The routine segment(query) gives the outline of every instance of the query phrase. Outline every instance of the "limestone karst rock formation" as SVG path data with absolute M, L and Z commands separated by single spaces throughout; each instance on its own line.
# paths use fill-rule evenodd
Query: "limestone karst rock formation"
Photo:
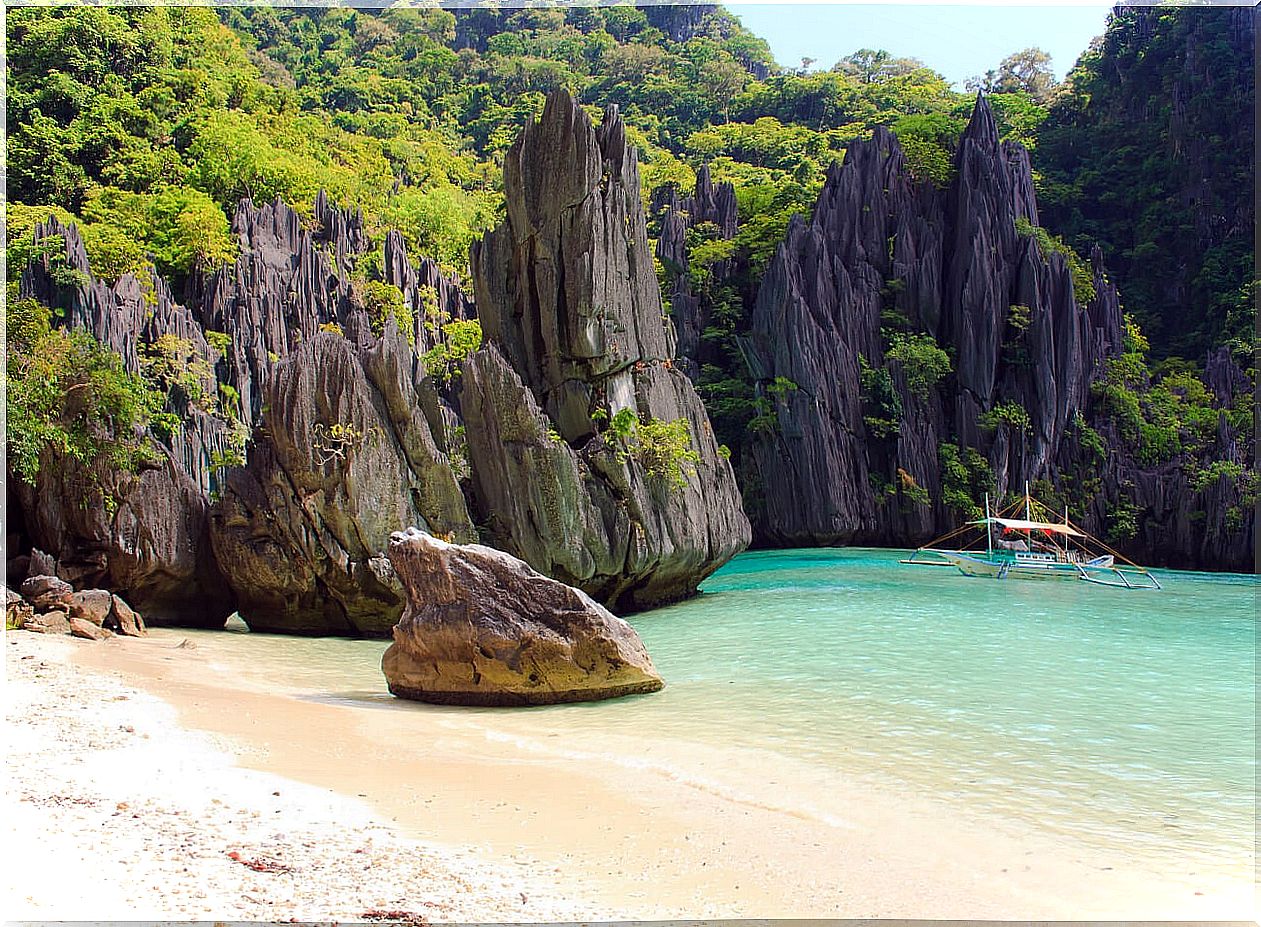
M 176 304 L 166 282 L 150 270 L 150 282 L 127 274 L 111 285 L 94 278 L 78 230 L 50 221 L 36 235 L 62 239 L 65 265 L 77 275 L 52 274 L 48 255 L 35 260 L 22 276 L 23 293 L 64 311 L 66 324 L 84 329 L 123 357 L 124 367 L 135 374 L 163 337 L 177 339 L 201 372 L 199 401 L 172 390 L 169 406 L 181 426 L 154 446 L 159 464 L 135 474 L 111 474 L 118 508 L 80 504 L 85 475 L 72 459 L 48 459 L 33 486 L 9 479 L 12 519 L 26 543 L 49 552 L 57 573 L 77 585 L 99 585 L 122 593 L 156 623 L 219 626 L 236 607 L 254 628 L 319 633 L 386 633 L 402 611 L 401 587 L 392 582 L 383 547 L 399 524 L 421 523 L 467 541 L 474 530 L 446 453 L 450 412 L 433 389 L 424 389 L 421 356 L 435 338 L 420 312 L 407 321 L 411 330 L 401 334 L 394 320 L 373 320 L 349 272 L 368 244 L 357 212 L 333 208 L 320 194 L 308 223 L 284 203 L 240 204 L 232 226 L 240 249 L 236 261 L 208 274 L 196 271 L 188 280 L 186 305 Z M 471 301 L 429 261 L 410 264 L 396 232 L 385 241 L 385 275 L 415 307 L 430 288 L 437 309 L 457 319 L 471 314 Z M 337 451 L 353 447 L 351 459 L 315 465 L 320 440 Z
M 882 128 L 849 148 L 843 165 L 833 165 L 810 220 L 794 219 L 764 278 L 751 317 L 750 359 L 763 386 L 781 376 L 796 386 L 774 395 L 777 428 L 753 441 L 753 467 L 743 489 L 761 540 L 788 545 L 849 543 L 916 544 L 950 529 L 959 519 L 942 501 L 941 444 L 982 450 L 999 494 L 1080 467 L 1081 429 L 1091 408 L 1091 384 L 1102 376 L 1107 359 L 1123 351 L 1123 323 L 1119 297 L 1095 251 L 1089 273 L 1094 294 L 1079 303 L 1066 258 L 1021 229 L 1039 224 L 1028 155 L 1017 143 L 1002 143 L 988 102 L 980 95 L 955 156 L 955 179 L 944 191 L 912 177 L 896 137 Z M 1190 512 L 1240 506 L 1240 492 L 1223 482 L 1217 500 L 1191 491 L 1179 464 L 1153 469 L 1136 463 L 1109 425 L 1092 419 L 1107 446 L 1106 475 L 1085 519 L 1087 529 L 1103 534 L 1119 498 L 1131 497 L 1150 514 L 1130 551 L 1162 560 L 1178 550 L 1179 561 L 1249 569 L 1252 516 L 1246 513 L 1234 532 L 1214 531 L 1194 541 Z M 938 388 L 911 390 L 904 364 L 886 354 L 899 330 L 927 333 L 949 353 L 952 370 Z M 1209 364 L 1227 407 L 1242 376 L 1224 356 Z M 887 391 L 896 393 L 897 422 L 879 405 L 870 371 L 888 369 Z M 1220 459 L 1241 461 L 1224 421 L 1216 452 Z M 1016 409 L 1027 421 L 1002 418 Z
M 415 522 L 465 541 L 475 536 L 458 483 L 429 429 L 409 367 L 410 349 L 391 324 L 383 339 L 359 349 L 339 334 L 321 333 L 276 365 L 262 393 L 265 403 L 247 466 L 231 472 L 223 498 L 214 508 L 212 537 L 217 558 L 237 593 L 241 614 L 253 629 L 307 633 L 386 634 L 401 612 L 404 598 L 384 553 L 391 533 L 401 524 Z
M 10 524 L 19 526 L 28 543 L 49 553 L 59 576 L 79 586 L 102 586 L 121 593 L 154 621 L 211 626 L 221 625 L 234 608 L 231 593 L 210 552 L 208 512 L 214 458 L 231 447 L 232 427 L 181 395 L 173 395 L 171 410 L 180 416 L 181 426 L 166 443 L 152 442 L 157 463 L 135 474 L 105 474 L 113 506 L 92 494 L 95 476 L 75 460 L 46 453 L 33 487 L 8 474 Z M 129 272 L 111 285 L 94 277 L 78 229 L 51 219 L 36 229 L 36 240 L 60 239 L 56 252 L 41 255 L 22 272 L 21 293 L 64 312 L 67 325 L 84 329 L 121 355 L 126 371 L 138 373 L 142 354 L 165 336 L 181 339 L 207 369 L 217 357 L 191 312 L 175 303 L 168 285 L 151 269 L 145 283 Z M 207 376 L 201 387 L 214 396 L 214 380 Z M 52 273 L 53 262 L 63 266 L 61 275 Z
M 1148 562 L 1190 568 L 1256 572 L 1255 551 L 1256 509 L 1247 496 L 1247 484 L 1221 470 L 1207 482 L 1192 478 L 1183 462 L 1174 461 L 1154 466 L 1123 450 L 1126 444 L 1114 423 L 1101 417 L 1093 421 L 1106 451 L 1103 460 L 1074 440 L 1066 441 L 1050 474 L 1054 478 L 1084 458 L 1094 465 L 1101 485 L 1083 524 L 1100 534 L 1114 523 L 1117 511 L 1131 507 L 1136 514 L 1136 536 L 1124 548 Z M 1239 406 L 1241 396 L 1253 401 L 1253 391 L 1248 379 L 1225 348 L 1207 355 L 1204 366 L 1206 386 L 1215 394 L 1220 409 L 1216 431 L 1205 455 L 1221 467 L 1237 467 L 1246 474 L 1250 460 L 1242 437 L 1230 424 L 1224 410 Z
M 492 543 L 522 557 L 537 569 L 620 607 L 642 607 L 690 595 L 707 575 L 748 544 L 750 533 L 731 466 L 720 453 L 701 402 L 687 377 L 674 366 L 674 333 L 664 318 L 640 198 L 635 150 L 628 146 L 619 112 L 611 106 L 598 129 L 565 91 L 550 95 L 540 119 L 526 128 L 505 157 L 506 219 L 473 247 L 472 260 L 477 309 L 489 345 L 466 366 L 461 393 L 476 497 Z M 693 474 L 676 487 L 610 433 L 610 423 L 625 409 L 643 424 L 685 421 L 697 456 Z
M 410 259 L 399 232 L 386 233 L 379 265 L 384 283 L 398 287 L 406 312 L 385 320 L 364 291 L 369 239 L 362 216 L 318 196 L 309 212 L 243 200 L 233 215 L 236 261 L 167 283 L 151 269 L 107 282 L 94 276 L 77 229 L 50 219 L 36 230 L 36 257 L 21 275 L 20 291 L 62 311 L 58 323 L 88 331 L 137 372 L 171 339 L 185 350 L 197 389 L 170 387 L 166 405 L 180 427 L 152 440 L 156 463 L 133 474 L 106 474 L 111 504 L 84 492 L 99 474 L 50 454 L 32 487 L 8 478 L 10 575 L 54 573 L 78 587 L 101 587 L 124 595 L 153 623 L 218 626 L 237 607 L 253 628 L 310 633 L 388 633 L 406 600 L 385 553 L 390 532 L 409 523 L 462 542 L 481 537 L 606 603 L 628 610 L 679 599 L 750 541 L 751 532 L 736 484 L 689 378 L 714 350 L 710 295 L 680 272 L 666 285 L 673 326 L 663 319 L 634 157 L 615 109 L 597 127 L 567 95 L 556 94 L 505 157 L 507 216 L 473 251 L 477 304 L 431 261 Z M 983 98 L 957 150 L 953 184 L 942 190 L 914 180 L 896 138 L 881 128 L 832 168 L 812 218 L 795 221 L 761 282 L 743 355 L 776 423 L 743 446 L 741 479 L 760 542 L 772 544 L 915 544 L 956 524 L 960 514 L 944 502 L 943 446 L 979 450 L 999 492 L 1044 479 L 1059 491 L 1090 470 L 1097 478 L 1082 523 L 1100 535 L 1132 505 L 1141 513 L 1126 553 L 1157 563 L 1251 570 L 1255 519 L 1249 479 L 1229 477 L 1253 459 L 1226 414 L 1199 460 L 1150 465 L 1097 409 L 1091 386 L 1125 342 L 1121 303 L 1096 251 L 1088 273 L 1095 296 L 1080 301 L 1063 257 L 1020 229 L 1039 222 L 1027 152 L 1001 139 Z M 688 270 L 688 231 L 708 222 L 724 241 L 737 235 L 735 190 L 700 168 L 692 196 L 657 191 L 662 264 Z M 442 338 L 437 320 L 479 317 L 488 342 L 447 386 L 427 374 L 422 356 Z M 950 374 L 927 392 L 913 389 L 914 371 L 890 356 L 890 332 L 923 332 L 950 353 Z M 695 454 L 678 486 L 634 423 L 611 427 L 620 412 L 649 427 L 682 420 Z M 1203 378 L 1223 411 L 1246 402 L 1250 382 L 1225 350 L 1208 355 Z M 733 283 L 731 311 L 755 282 L 738 256 L 709 266 L 713 281 Z M 872 372 L 885 371 L 899 411 L 893 428 L 873 392 Z M 1027 426 L 993 418 L 1004 408 L 1028 415 Z M 1196 465 L 1219 464 L 1220 478 L 1198 478 Z
M 218 626 L 235 607 L 254 629 L 317 633 L 388 633 L 404 602 L 384 552 L 390 531 L 412 523 L 462 542 L 475 538 L 471 509 L 495 540 L 523 553 L 543 571 L 580 583 L 596 596 L 639 606 L 680 598 L 749 541 L 731 466 L 718 453 L 704 410 L 686 378 L 672 367 L 672 329 L 664 322 L 639 200 L 636 167 L 615 113 L 598 133 L 571 100 L 557 98 L 542 125 L 526 132 L 508 169 L 510 225 L 528 239 L 528 254 L 515 252 L 513 231 L 486 240 L 509 242 L 496 285 L 485 264 L 478 280 L 489 307 L 489 348 L 467 365 L 462 391 L 434 381 L 422 357 L 443 338 L 441 321 L 474 317 L 473 302 L 430 261 L 410 262 L 397 231 L 384 238 L 383 279 L 402 293 L 404 314 L 386 318 L 369 303 L 356 267 L 369 247 L 361 216 L 318 197 L 308 220 L 283 203 L 240 203 L 232 221 L 237 259 L 212 271 L 192 270 L 181 306 L 156 272 L 148 285 L 127 274 L 112 286 L 93 278 L 78 231 L 52 223 L 38 234 L 63 238 L 66 264 L 85 282 L 65 286 L 43 258 L 26 269 L 22 288 L 121 354 L 128 370 L 138 372 L 160 337 L 175 338 L 200 373 L 199 398 L 173 391 L 168 403 L 182 423 L 165 441 L 154 441 L 160 466 L 119 478 L 117 511 L 76 504 L 72 462 L 44 465 L 34 488 L 11 483 L 16 525 L 28 548 L 47 550 L 59 576 L 123 592 L 154 620 Z M 629 449 L 599 439 L 591 412 L 632 408 L 644 423 L 686 421 L 698 458 L 681 489 L 668 484 Z M 536 462 L 510 436 L 510 419 L 531 407 L 539 396 Z M 532 295 L 529 307 L 508 304 L 524 287 Z M 467 445 L 463 440 L 464 403 L 470 408 Z M 567 118 L 571 135 L 555 130 Z
M 533 705 L 598 699 L 659 690 L 663 685 L 635 630 L 579 590 L 545 577 L 507 553 L 480 545 L 451 545 L 416 529 L 395 533 L 387 549 L 395 571 L 407 592 L 408 605 L 394 631 L 394 642 L 383 655 L 382 668 L 392 693 L 400 697 L 447 704 L 484 705 Z
M 676 358 L 681 368 L 695 382 L 698 378 L 700 364 L 708 361 L 702 343 L 702 334 L 709 323 L 712 308 L 705 296 L 692 292 L 690 257 L 687 245 L 688 231 L 708 226 L 711 233 L 721 240 L 733 240 L 738 230 L 738 213 L 734 186 L 729 183 L 713 183 L 708 164 L 697 172 L 696 188 L 691 196 L 681 197 L 673 186 L 662 188 L 652 206 L 661 213 L 661 227 L 655 251 L 666 271 L 670 312 L 677 336 Z M 706 270 L 715 283 L 723 283 L 734 270 L 735 260 L 728 258 L 711 263 Z
M 906 479 L 925 487 L 940 487 L 937 445 L 956 436 L 964 445 L 982 445 L 980 413 L 1014 401 L 1030 413 L 1030 430 L 1016 437 L 1002 429 L 990 448 L 1000 491 L 1042 472 L 1066 428 L 1069 409 L 1081 406 L 1088 377 L 1098 361 L 1090 316 L 1076 309 L 1069 270 L 1060 254 L 1042 255 L 1034 238 L 1017 234 L 1017 219 L 1037 224 L 1027 157 L 1020 146 L 1000 143 L 989 105 L 980 97 L 956 155 L 956 180 L 946 192 L 913 180 L 895 136 L 881 128 L 848 150 L 844 164 L 832 168 L 811 220 L 794 220 L 762 283 L 752 317 L 753 342 L 763 378 L 785 377 L 799 387 L 777 398 L 778 431 L 755 445 L 767 535 L 784 543 L 846 543 L 892 536 L 927 539 L 938 522 L 930 504 L 888 505 L 885 487 Z M 862 371 L 884 365 L 891 317 L 931 335 L 954 355 L 950 390 L 910 391 L 896 361 L 891 370 L 902 408 L 900 428 L 879 434 Z M 1012 305 L 1027 306 L 1029 320 L 1023 336 L 1028 365 L 1004 364 L 1003 345 Z
M 314 229 L 306 228 L 292 209 L 280 202 L 258 207 L 243 202 L 233 223 L 242 249 L 238 261 L 207 280 L 197 301 L 204 323 L 234 332 L 233 361 L 228 374 L 255 426 L 245 467 L 232 469 L 211 518 L 213 550 L 235 593 L 242 616 L 253 629 L 302 633 L 387 634 L 403 608 L 403 596 L 384 553 L 389 536 L 401 524 L 421 524 L 464 541 L 473 539 L 473 527 L 447 455 L 446 431 L 438 397 L 425 387 L 421 354 L 433 345 L 433 332 L 423 324 L 420 287 L 432 287 L 436 307 L 459 319 L 470 312 L 469 300 L 429 262 L 413 267 L 396 232 L 387 236 L 384 250 L 386 282 L 398 287 L 412 312 L 406 319 L 372 318 L 351 269 L 367 246 L 359 214 L 330 207 L 322 195 L 316 200 Z

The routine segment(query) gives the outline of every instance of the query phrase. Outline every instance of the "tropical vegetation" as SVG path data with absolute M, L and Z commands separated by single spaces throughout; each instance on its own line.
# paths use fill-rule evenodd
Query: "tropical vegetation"
M 779 67 L 765 44 L 722 8 L 691 6 L 442 10 L 437 8 L 89 7 L 13 8 L 7 18 L 9 445 L 15 473 L 31 480 L 46 449 L 131 470 L 145 463 L 144 428 L 162 430 L 161 410 L 173 393 L 223 415 L 232 397 L 200 394 L 201 380 L 180 344 L 158 345 L 134 375 L 113 355 L 17 293 L 16 282 L 30 259 L 45 257 L 60 284 L 82 283 L 35 228 L 49 217 L 76 224 L 98 278 L 164 276 L 178 294 L 185 279 L 236 261 L 231 221 L 239 199 L 283 200 L 306 213 L 321 190 L 336 204 L 357 207 L 377 251 L 389 229 L 400 230 L 412 258 L 431 257 L 447 272 L 468 281 L 468 247 L 503 214 L 502 162 L 512 141 L 554 88 L 568 88 L 592 112 L 617 103 L 636 146 L 651 236 L 660 234 L 660 194 L 668 187 L 689 194 L 701 165 L 734 188 L 740 221 L 734 239 L 700 223 L 689 232 L 688 288 L 707 308 L 696 377 L 718 440 L 738 459 L 750 433 L 775 433 L 780 408 L 794 400 L 795 383 L 755 383 L 739 348 L 761 277 L 793 214 L 810 212 L 830 166 L 878 125 L 896 131 L 914 177 L 944 186 L 953 180 L 953 153 L 974 101 L 919 61 L 862 49 L 823 69 Z M 1215 463 L 1195 464 L 1218 421 L 1200 369 L 1207 349 L 1226 343 L 1255 378 L 1251 206 L 1239 194 L 1252 183 L 1251 74 L 1230 14 L 1163 7 L 1121 13 L 1060 86 L 1037 48 L 1019 51 L 970 84 L 986 90 L 1004 136 L 1032 149 L 1044 224 L 1020 223 L 1015 231 L 1068 261 L 1079 305 L 1095 297 L 1093 275 L 1082 255 L 1101 245 L 1131 315 L 1125 351 L 1108 363 L 1093 399 L 1137 456 L 1150 465 L 1186 460 L 1192 483 L 1245 477 Z M 926 399 L 949 383 L 952 359 L 934 340 L 890 317 L 881 358 L 860 358 L 865 421 L 874 441 L 894 437 L 904 410 L 890 371 L 900 369 L 911 394 Z M 408 311 L 421 311 L 435 346 L 422 359 L 429 375 L 449 382 L 482 340 L 478 323 L 446 319 L 431 305 L 410 310 L 371 259 L 356 272 L 374 330 L 392 320 L 412 340 Z M 624 443 L 667 483 L 687 475 L 686 430 L 674 422 L 628 425 Z M 987 471 L 973 449 L 942 444 L 946 503 L 972 506 Z M 1026 410 L 1002 405 L 986 413 L 985 428 L 1028 429 Z M 1017 358 L 1031 310 L 1012 305 L 1006 351 Z M 1195 69 L 1169 66 L 1192 38 L 1210 51 Z M 1250 409 L 1230 409 L 1231 424 L 1251 436 Z M 667 293 L 682 269 L 660 266 Z M 1100 438 L 1082 421 L 1079 439 Z

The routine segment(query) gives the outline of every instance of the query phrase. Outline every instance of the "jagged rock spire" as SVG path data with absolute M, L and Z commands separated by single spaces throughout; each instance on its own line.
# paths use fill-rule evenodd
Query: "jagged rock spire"
M 478 310 L 489 346 L 468 365 L 461 400 L 466 413 L 476 492 L 485 511 L 494 513 L 496 542 L 549 575 L 579 586 L 604 601 L 634 607 L 686 596 L 706 576 L 749 542 L 749 531 L 730 464 L 720 456 L 704 409 L 690 382 L 673 364 L 674 336 L 663 314 L 641 203 L 636 151 L 628 145 L 618 108 L 609 106 L 598 129 L 566 91 L 551 94 L 538 121 L 527 127 L 508 152 L 505 164 L 506 220 L 474 247 L 471 255 Z M 609 419 L 627 409 L 642 422 L 686 420 L 699 460 L 695 476 L 670 489 L 605 433 Z
M 766 503 L 757 520 L 768 539 L 796 544 L 925 539 L 949 516 L 945 509 L 919 504 L 889 505 L 889 492 L 914 485 L 939 500 L 941 479 L 937 448 L 942 441 L 986 447 L 1001 489 L 1045 473 L 1114 329 L 1105 291 L 1092 312 L 1078 311 L 1067 266 L 1059 254 L 1043 255 L 1036 242 L 1017 233 L 1016 220 L 1037 220 L 1027 155 L 1021 147 L 1001 143 L 994 113 L 981 93 L 955 156 L 955 179 L 946 191 L 913 181 L 896 138 L 882 127 L 848 149 L 843 167 L 831 169 L 810 222 L 793 222 L 762 283 L 751 324 L 760 378 L 786 377 L 799 387 L 775 399 L 778 429 L 753 447 Z M 901 361 L 886 361 L 884 350 L 900 326 L 932 334 L 954 359 L 949 388 L 922 393 L 909 388 Z M 982 433 L 981 414 L 1001 403 L 1017 403 L 1031 415 L 1028 433 Z M 1009 351 L 1011 306 L 1024 306 L 1029 316 L 1018 361 Z M 874 384 L 867 371 L 886 367 L 896 396 L 873 402 Z M 900 422 L 891 421 L 893 405 L 900 407 Z

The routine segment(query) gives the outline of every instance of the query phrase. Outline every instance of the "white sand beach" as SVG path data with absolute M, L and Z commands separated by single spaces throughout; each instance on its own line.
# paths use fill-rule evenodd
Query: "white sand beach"
M 4 829 L 5 919 L 141 920 L 222 918 L 244 920 L 361 919 L 374 912 L 418 915 L 429 920 L 548 920 L 573 918 L 579 911 L 559 890 L 555 874 L 531 873 L 508 861 L 492 866 L 462 850 L 407 838 L 358 798 L 237 765 L 229 743 L 215 736 L 181 729 L 174 707 L 110 674 L 85 671 L 73 661 L 93 644 L 72 638 L 10 632 L 6 640 L 9 802 Z
M 505 726 L 501 736 L 489 736 L 487 714 L 466 725 L 460 715 L 364 709 L 264 690 L 205 669 L 205 658 L 175 631 L 156 629 L 150 637 L 97 643 L 19 632 L 6 634 L 9 811 L 4 826 L 7 919 L 357 919 L 382 911 L 435 921 L 518 921 L 690 917 L 868 917 L 1092 919 L 1249 918 L 1254 897 L 1248 884 L 1172 880 L 1046 834 L 1007 828 L 983 815 L 962 816 L 920 795 L 897 799 L 867 790 L 844 796 L 845 820 L 828 820 L 679 780 L 649 765 L 639 768 L 529 750 Z

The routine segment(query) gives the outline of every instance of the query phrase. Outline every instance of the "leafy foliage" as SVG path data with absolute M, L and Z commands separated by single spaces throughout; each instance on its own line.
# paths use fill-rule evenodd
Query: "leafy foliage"
M 672 489 L 681 489 L 686 485 L 688 477 L 696 474 L 696 464 L 700 462 L 699 452 L 693 447 L 690 425 L 686 419 L 641 421 L 633 408 L 625 407 L 617 412 L 610 421 L 610 430 L 616 439 L 650 476 L 659 479 Z
M 1017 304 L 1013 304 L 1009 306 L 1008 319 L 1008 324 L 1017 331 L 1022 332 L 1026 331 L 1031 323 L 1031 310 L 1029 306 Z
M 347 466 L 362 446 L 366 437 L 366 433 L 352 422 L 335 422 L 330 425 L 317 421 L 312 430 L 312 450 L 314 459 L 319 466 L 325 466 L 331 463 L 335 466 Z
M 208 412 L 217 411 L 217 400 L 214 390 L 215 378 L 211 367 L 190 341 L 171 334 L 163 334 L 142 350 L 141 368 L 146 378 L 178 402 L 201 406 Z
M 898 139 L 912 174 L 916 179 L 929 181 L 941 188 L 947 187 L 954 178 L 953 152 L 964 127 L 963 121 L 955 115 L 942 112 L 902 116 L 891 126 Z
M 1148 342 L 1134 318 L 1126 317 L 1125 352 L 1107 362 L 1104 377 L 1091 386 L 1100 413 L 1113 421 L 1122 437 L 1145 464 L 1157 464 L 1173 460 L 1183 454 L 1198 454 L 1215 439 L 1219 413 L 1214 397 L 1192 370 L 1183 365 L 1169 365 L 1154 376 L 1147 362 Z M 1246 434 L 1250 432 L 1250 416 L 1227 414 L 1236 428 Z
M 982 502 L 987 492 L 993 492 L 995 487 L 994 474 L 986 459 L 974 448 L 961 448 L 956 444 L 944 442 L 937 447 L 942 479 L 942 502 L 970 520 L 984 516 Z
M 919 484 L 915 477 L 901 466 L 896 470 L 898 479 L 897 488 L 905 500 L 913 505 L 926 506 L 931 505 L 932 500 L 927 488 Z
M 1113 543 L 1121 543 L 1135 537 L 1138 532 L 1138 519 L 1141 509 L 1129 497 L 1121 496 L 1108 511 L 1105 521 L 1108 526 L 1107 540 Z
M 212 330 L 205 330 L 204 334 L 208 343 L 212 349 L 222 356 L 226 356 L 232 344 L 231 336 L 226 333 Z
M 405 303 L 405 299 L 398 287 L 378 280 L 368 281 L 364 288 L 364 304 L 372 331 L 379 336 L 383 334 L 387 320 L 393 320 L 399 331 L 411 346 L 415 347 L 415 327 L 414 320 Z
M 971 90 L 983 90 L 987 93 L 1003 93 L 1022 92 L 1038 103 L 1049 103 L 1054 95 L 1057 84 L 1051 64 L 1051 56 L 1041 49 L 1032 47 L 1014 53 L 1004 58 L 997 69 L 986 72 L 983 76 L 970 78 L 964 85 Z
M 94 488 L 103 492 L 111 474 L 133 473 L 157 457 L 144 432 L 152 416 L 160 410 L 163 396 L 140 377 L 125 372 L 120 356 L 102 346 L 87 333 L 52 327 L 50 310 L 31 299 L 11 301 L 7 309 L 7 443 L 12 467 L 20 479 L 33 485 L 47 451 L 68 457 L 84 467 L 94 481 Z
M 431 254 L 448 270 L 464 271 L 468 242 L 494 219 L 493 167 L 464 152 L 458 132 L 413 119 L 418 101 L 400 76 L 382 79 L 383 61 L 366 61 L 331 80 L 342 85 L 317 102 L 281 61 L 249 47 L 208 8 L 23 9 L 9 19 L 10 202 L 60 208 L 78 219 L 95 269 L 108 279 L 139 267 L 150 254 L 164 275 L 229 262 L 235 252 L 225 219 L 242 195 L 261 202 L 280 196 L 301 211 L 324 188 L 334 201 L 363 208 L 372 234 L 379 235 L 384 223 L 401 229 L 413 255 Z M 351 55 L 370 56 L 392 36 L 406 46 L 406 37 L 375 15 L 259 10 L 258 28 L 287 49 L 310 41 L 307 55 L 298 57 L 323 76 L 330 39 Z M 432 57 L 446 34 L 430 27 L 440 18 L 398 15 L 417 32 L 432 69 L 451 64 Z M 223 17 L 240 26 L 251 17 L 227 10 Z M 353 48 L 327 31 L 329 27 L 359 44 Z M 307 30 L 321 17 L 326 20 L 324 31 Z
M 978 416 L 978 423 L 983 430 L 992 431 L 1005 426 L 1021 434 L 1027 434 L 1031 429 L 1032 425 L 1031 418 L 1027 410 L 1016 401 L 1007 401 L 996 405 Z
M 912 335 L 896 334 L 886 356 L 900 364 L 910 392 L 918 397 L 926 399 L 939 382 L 952 371 L 952 365 L 949 356 L 930 335 L 916 334 Z
M 1190 482 L 1192 489 L 1197 492 L 1203 492 L 1216 483 L 1224 476 L 1231 485 L 1238 483 L 1244 475 L 1244 469 L 1242 465 L 1233 462 L 1220 460 L 1213 462 L 1208 466 L 1196 471 L 1193 478 Z
M 671 421 L 651 420 L 640 424 L 634 439 L 633 454 L 649 474 L 663 480 L 672 488 L 681 489 L 686 485 L 687 477 L 695 474 L 695 466 L 700 460 L 699 452 L 693 449 L 690 426 L 686 419 L 678 419 Z
M 610 426 L 613 433 L 620 441 L 627 442 L 632 439 L 638 427 L 639 421 L 637 413 L 631 407 L 624 407 L 614 414 L 610 422 Z
M 480 323 L 475 320 L 467 321 L 457 320 L 443 325 L 441 329 L 442 340 L 422 356 L 427 374 L 445 385 L 461 373 L 463 363 L 476 351 L 480 348 L 483 340 L 483 333 Z
M 1155 355 L 1199 358 L 1231 336 L 1229 321 L 1242 289 L 1253 277 L 1253 203 L 1239 192 L 1252 189 L 1255 156 L 1251 122 L 1239 114 L 1250 112 L 1254 102 L 1253 29 L 1238 22 L 1246 11 L 1221 7 L 1160 5 L 1149 7 L 1117 7 L 1102 38 L 1081 56 L 1040 130 L 1034 165 L 1040 173 L 1039 198 L 1043 218 L 1083 252 L 1097 242 L 1131 310 L 1152 339 Z M 1248 309 L 1243 330 L 1251 331 L 1255 310 Z
M 795 382 L 788 378 L 781 376 L 777 376 L 766 388 L 768 394 L 778 401 L 785 401 L 790 394 L 796 392 L 799 388 Z
M 1073 283 L 1075 301 L 1079 307 L 1083 307 L 1096 298 L 1093 273 L 1088 264 L 1069 246 L 1060 237 L 1051 235 L 1046 229 L 1040 226 L 1033 226 L 1027 219 L 1018 218 L 1015 223 L 1017 233 L 1023 237 L 1032 237 L 1038 244 L 1040 252 L 1045 259 L 1054 253 L 1062 255 L 1067 263 Z
M 864 422 L 875 437 L 888 437 L 897 433 L 903 414 L 903 404 L 888 370 L 883 367 L 870 367 L 866 359 L 860 356 L 859 360 L 861 385 L 864 404 Z

